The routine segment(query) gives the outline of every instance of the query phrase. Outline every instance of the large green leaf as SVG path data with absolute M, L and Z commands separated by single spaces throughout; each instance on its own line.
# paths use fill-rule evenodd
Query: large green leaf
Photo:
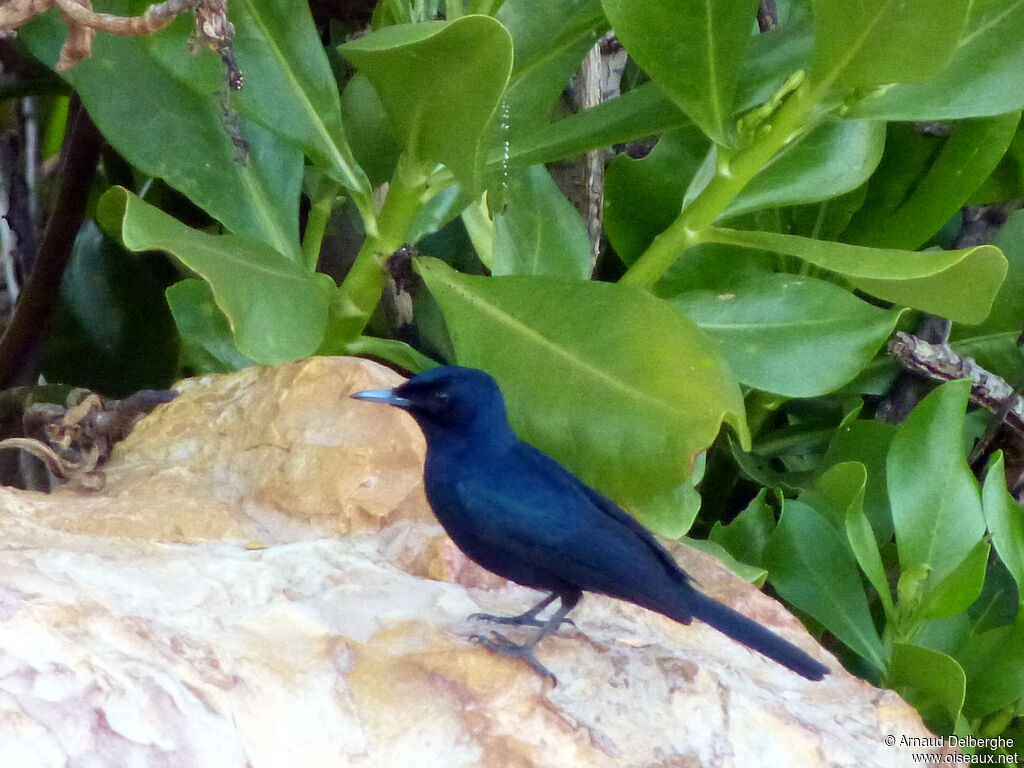
M 1014 359 L 1019 361 L 1019 349 L 1015 342 L 1020 331 L 1024 326 L 1024 211 L 1018 211 L 1011 215 L 995 237 L 994 244 L 1001 249 L 1008 262 L 1008 272 L 993 304 L 991 313 L 981 325 L 967 329 L 962 329 L 959 338 L 975 338 L 987 335 L 1011 333 L 1013 339 L 1007 339 L 1007 350 L 1012 352 Z M 1016 382 L 1017 377 L 1007 372 L 999 373 Z M 973 349 L 969 354 L 977 354 Z
M 1019 503 L 1007 491 L 1003 455 L 997 451 L 990 464 L 984 482 L 982 494 L 985 519 L 996 550 L 1017 585 L 1019 603 L 1024 607 L 1024 514 Z
M 869 178 L 881 159 L 885 136 L 884 123 L 869 121 L 826 121 L 802 138 L 783 149 L 740 193 L 723 212 L 723 217 L 769 208 L 803 204 L 836 197 L 860 186 Z
M 302 153 L 255 124 L 243 123 L 239 129 L 250 150 L 242 162 L 216 95 L 201 95 L 180 81 L 150 50 L 144 38 L 99 33 L 91 56 L 61 75 L 73 86 L 106 139 L 130 162 L 145 173 L 162 178 L 235 233 L 258 239 L 299 260 L 298 207 L 302 168 Z M 55 13 L 38 17 L 20 31 L 20 37 L 35 55 L 51 66 L 55 64 L 68 30 Z M 99 9 L 122 16 L 130 11 L 128 0 L 110 0 Z M 180 40 L 179 57 L 188 57 L 185 41 Z
M 735 95 L 738 75 L 751 34 L 758 0 L 602 0 L 605 11 L 617 35 L 632 56 L 649 75 L 700 128 L 719 144 L 729 144 Z
M 971 385 L 970 380 L 958 380 L 941 385 L 920 403 L 901 426 L 890 448 L 887 461 L 887 480 L 901 570 L 901 590 L 910 578 L 911 604 L 904 606 L 911 616 L 927 604 L 930 596 L 944 580 L 966 561 L 985 533 L 985 521 L 976 481 L 966 462 L 962 435 L 964 416 Z
M 644 292 L 614 284 L 533 277 L 473 277 L 457 273 L 438 260 L 419 259 L 417 268 L 443 312 L 459 363 L 482 368 L 496 376 L 505 391 L 512 423 L 523 437 L 560 459 L 589 483 L 626 505 L 638 504 L 675 489 L 688 477 L 697 455 L 715 439 L 724 418 L 748 441 L 739 387 L 717 357 L 709 341 L 681 312 Z
M 712 540 L 683 537 L 682 541 L 692 547 L 715 557 L 741 578 L 759 588 L 763 586 L 767 573 L 763 568 L 745 563 L 736 559 L 721 545 Z
M 1016 706 L 1024 689 L 1024 613 L 1019 613 L 1013 623 L 973 635 L 957 656 L 966 672 L 968 682 L 965 709 L 971 717 L 982 717 L 1006 707 Z
M 860 568 L 878 594 L 888 620 L 895 619 L 896 612 L 884 565 L 871 526 L 864 512 L 864 503 L 868 477 L 866 465 L 858 461 L 846 461 L 832 465 L 800 493 L 799 500 L 808 504 L 825 517 L 845 541 Z
M 367 179 L 351 155 L 342 128 L 337 85 L 307 6 L 295 0 L 236 0 L 231 7 L 231 19 L 234 26 L 233 53 L 243 77 L 243 87 L 233 93 L 232 105 L 249 118 L 299 147 L 320 166 L 348 188 L 361 204 L 369 202 L 370 188 Z M 162 33 L 140 39 L 149 54 L 184 85 L 203 97 L 224 88 L 224 65 L 212 51 L 203 48 L 190 55 L 187 48 L 195 25 L 191 17 L 183 16 Z
M 912 594 L 909 603 L 909 613 L 912 621 L 925 621 L 953 617 L 966 611 L 980 596 L 984 583 L 991 546 L 988 541 L 978 540 L 962 561 L 940 581 L 927 587 L 927 592 L 921 602 L 916 602 L 916 597 Z M 912 571 L 911 576 L 912 590 L 916 590 L 917 571 Z M 902 591 L 905 585 L 902 579 L 898 584 L 902 601 L 904 596 Z
M 98 205 L 98 217 L 108 231 L 116 231 L 127 248 L 135 251 L 164 250 L 208 281 L 218 306 L 228 318 L 236 347 L 240 352 L 258 362 L 268 364 L 287 362 L 312 354 L 323 339 L 327 318 L 328 289 L 334 284 L 327 276 L 309 273 L 299 264 L 258 240 L 239 235 L 211 235 L 188 227 L 119 186 L 113 187 L 103 196 Z
M 488 168 L 495 169 L 506 163 L 511 166 L 551 162 L 615 144 L 639 139 L 684 125 L 687 119 L 654 83 L 645 83 L 618 97 L 552 123 L 545 127 L 523 132 L 520 136 L 512 138 L 506 152 L 504 147 L 493 149 L 488 157 Z
M 599 0 L 563 0 L 554 4 L 548 0 L 505 0 L 495 16 L 508 30 L 513 41 L 514 59 L 511 77 L 503 99 L 502 107 L 505 124 L 502 128 L 512 134 L 548 119 L 552 108 L 562 94 L 568 81 L 579 69 L 581 60 L 607 26 Z
M 374 185 L 379 185 L 391 178 L 395 170 L 402 148 L 376 91 L 365 74 L 356 73 L 350 79 L 341 94 L 341 106 L 346 134 L 356 160 Z
M 729 205 L 722 216 L 731 216 L 768 208 L 802 204 L 835 197 L 861 185 L 871 175 L 881 156 L 884 139 L 884 125 L 865 121 L 828 121 L 780 152 Z M 708 143 L 692 125 L 664 133 L 650 154 L 638 161 L 620 153 L 607 168 L 605 223 L 610 242 L 626 264 L 632 263 L 679 214 L 689 185 L 707 152 Z
M 634 159 L 623 153 L 617 155 L 606 167 L 603 221 L 608 240 L 624 263 L 632 264 L 660 233 L 671 224 L 680 213 L 683 198 L 691 179 L 707 154 L 710 142 L 693 124 L 666 132 L 661 136 L 651 152 L 642 158 Z
M 718 228 L 704 232 L 705 240 L 777 252 L 795 257 L 844 276 L 853 286 L 893 303 L 935 313 L 959 322 L 976 323 L 985 319 L 1007 269 L 1006 259 L 996 247 L 987 245 L 958 250 L 919 252 L 865 247 L 768 232 L 743 231 Z
M 938 75 L 948 64 L 957 46 L 971 0 L 944 0 L 940 3 L 923 0 L 813 0 L 816 41 L 812 73 L 816 80 L 851 88 L 873 86 L 886 83 L 923 81 Z
M 911 126 L 894 126 L 889 137 L 895 140 L 887 149 L 885 160 L 870 181 L 866 203 L 854 216 L 841 237 L 845 242 L 891 248 L 917 248 L 930 239 L 960 208 L 998 165 L 1017 129 L 1020 113 L 1016 112 L 996 117 L 957 123 L 946 140 L 923 136 Z M 908 144 L 932 146 L 908 151 Z M 913 161 L 915 154 L 921 160 L 920 164 Z
M 686 251 L 682 258 L 677 259 L 662 278 L 654 286 L 654 295 L 672 299 L 686 292 L 706 290 L 721 294 L 731 293 L 735 287 L 745 282 L 774 273 L 778 267 L 778 258 L 774 255 L 763 251 L 713 243 L 702 243 Z
M 69 263 L 63 273 L 58 303 L 47 332 L 42 371 L 49 382 L 85 387 L 111 397 L 125 397 L 141 389 L 165 389 L 172 383 L 177 370 L 178 340 L 173 320 L 163 297 L 163 287 L 157 277 L 160 257 L 154 254 L 131 254 L 108 237 L 90 220 L 79 230 Z
M 886 458 L 889 447 L 897 431 L 893 425 L 875 420 L 857 419 L 852 415 L 845 419 L 835 431 L 822 462 L 825 467 L 844 462 L 857 462 L 863 464 L 867 471 L 864 500 L 864 512 L 874 533 L 876 543 L 883 545 L 891 541 L 893 528 L 885 476 Z
M 753 36 L 750 41 L 748 52 L 739 76 L 737 107 L 739 111 L 744 111 L 765 103 L 775 94 L 786 79 L 799 70 L 808 71 L 811 65 L 814 31 L 808 3 L 802 2 L 789 4 L 788 13 L 782 4 L 778 6 L 780 25 L 774 28 Z
M 231 372 L 252 365 L 256 362 L 239 352 L 234 345 L 231 329 L 227 318 L 218 306 L 209 283 L 202 279 L 190 278 L 175 283 L 166 290 L 166 297 L 181 337 L 182 363 L 190 375 Z
M 743 384 L 762 390 L 793 397 L 815 397 L 835 390 L 853 378 L 872 358 L 891 333 L 901 313 L 874 307 L 834 284 L 808 277 L 777 273 L 746 281 L 725 295 L 705 291 L 683 294 L 674 302 L 717 343 L 719 351 Z
M 953 59 L 948 68 L 936 77 L 919 83 L 899 83 L 854 105 L 850 116 L 896 120 L 943 120 L 995 115 L 1024 108 L 1024 38 L 1019 31 L 1024 28 L 1024 0 L 973 0 L 967 27 L 959 41 Z M 941 9 L 945 4 L 930 6 Z
M 234 102 L 242 112 L 268 129 L 296 143 L 317 163 L 363 201 L 369 201 L 370 189 L 367 178 L 352 156 L 342 127 L 338 88 L 306 3 L 295 0 L 231 0 L 231 16 L 235 29 L 233 45 L 239 65 L 245 75 L 245 85 L 235 96 Z
M 385 27 L 341 46 L 339 52 L 372 82 L 393 125 L 397 128 L 409 156 L 426 173 L 437 163 L 445 164 L 462 184 L 469 187 L 477 186 L 488 125 L 508 82 L 512 63 L 512 41 L 504 27 L 491 17 L 471 15 L 449 22 L 432 22 Z
M 886 613 L 887 621 L 895 620 L 896 611 L 888 579 L 871 524 L 864 512 L 864 500 L 867 481 L 867 468 L 859 462 L 848 462 L 835 465 L 823 476 L 823 480 L 833 471 L 845 476 L 854 475 L 859 487 L 846 509 L 843 524 L 849 544 L 860 568 L 875 589 Z
M 709 540 L 722 547 L 739 562 L 760 567 L 764 559 L 764 553 L 776 525 L 773 508 L 766 501 L 768 490 L 763 487 L 741 512 L 727 526 L 716 521 L 709 535 Z
M 799 501 L 786 500 L 779 523 L 765 552 L 765 565 L 769 572 L 769 582 L 785 600 L 815 618 L 845 644 L 880 670 L 887 667 L 883 646 L 873 622 L 859 573 L 848 548 L 835 528 L 810 506 Z
M 931 727 L 945 731 L 951 731 L 956 723 L 964 702 L 966 691 L 966 677 L 964 671 L 953 657 L 934 649 L 906 643 L 895 643 L 893 649 L 892 664 L 884 684 L 893 688 L 909 702 L 915 706 Z
M 493 275 L 543 275 L 554 277 L 586 279 L 590 272 L 591 243 L 585 225 L 572 203 L 562 194 L 544 166 L 538 165 L 510 172 L 504 185 L 494 191 L 499 210 L 494 216 Z

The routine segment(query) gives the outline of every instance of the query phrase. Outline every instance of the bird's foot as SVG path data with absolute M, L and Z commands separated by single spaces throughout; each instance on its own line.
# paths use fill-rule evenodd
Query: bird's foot
M 495 623 L 519 626 L 533 626 L 541 628 L 545 626 L 545 621 L 539 619 L 533 614 L 528 613 L 510 617 L 480 613 L 474 613 L 467 618 L 470 620 L 480 620 Z M 564 618 L 560 624 L 568 624 L 575 627 L 575 623 L 570 619 Z
M 540 663 L 533 654 L 534 644 L 517 644 L 500 634 L 493 631 L 489 637 L 477 634 L 470 637 L 471 641 L 478 643 L 489 650 L 500 655 L 522 659 L 538 674 L 551 680 L 553 685 L 557 687 L 557 679 L 554 674 Z

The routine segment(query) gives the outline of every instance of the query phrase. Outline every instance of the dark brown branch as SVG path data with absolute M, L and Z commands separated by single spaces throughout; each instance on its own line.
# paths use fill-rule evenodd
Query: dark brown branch
M 70 257 L 76 236 L 83 222 L 103 138 L 76 97 L 69 112 L 67 136 L 62 153 L 60 180 L 53 209 L 47 222 L 38 253 L 8 327 L 0 340 L 0 389 L 34 383 L 38 374 L 39 355 L 66 265 Z

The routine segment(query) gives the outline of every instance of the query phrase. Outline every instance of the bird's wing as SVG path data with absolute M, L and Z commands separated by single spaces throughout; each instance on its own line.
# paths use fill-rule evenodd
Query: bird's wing
M 581 589 L 608 594 L 642 604 L 667 587 L 687 582 L 687 576 L 652 535 L 621 508 L 591 489 L 549 456 L 523 442 L 507 459 L 506 465 L 494 472 L 469 473 L 458 481 L 455 489 L 463 509 L 471 510 L 474 520 L 485 521 L 474 527 L 476 536 L 484 546 L 500 552 L 506 563 L 516 562 L 543 571 Z

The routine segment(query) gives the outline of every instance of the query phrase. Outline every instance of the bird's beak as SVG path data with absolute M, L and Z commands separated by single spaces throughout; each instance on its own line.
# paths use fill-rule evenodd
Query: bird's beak
M 412 401 L 396 394 L 394 390 L 390 389 L 380 389 L 378 390 L 368 390 L 355 393 L 350 396 L 354 399 L 387 404 L 404 409 L 409 409 L 412 405 Z

